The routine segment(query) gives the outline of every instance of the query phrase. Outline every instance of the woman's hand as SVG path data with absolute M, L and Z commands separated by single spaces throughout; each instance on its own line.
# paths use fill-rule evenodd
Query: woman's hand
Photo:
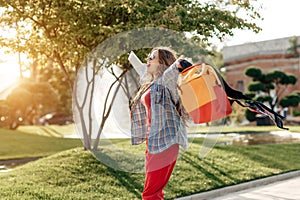
M 179 72 L 181 72 L 185 69 L 191 66 L 192 66 L 192 64 L 186 60 L 184 59 L 179 59 L 178 62 L 178 68 Z

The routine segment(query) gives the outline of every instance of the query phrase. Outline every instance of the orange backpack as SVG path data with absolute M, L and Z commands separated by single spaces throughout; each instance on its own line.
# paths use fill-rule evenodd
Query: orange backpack
M 196 124 L 204 123 L 209 122 L 223 118 L 229 115 L 232 111 L 230 102 L 219 78 L 214 68 L 203 63 L 201 64 L 196 64 L 183 70 L 179 76 L 179 86 L 180 90 L 179 93 L 184 107 L 191 117 Z

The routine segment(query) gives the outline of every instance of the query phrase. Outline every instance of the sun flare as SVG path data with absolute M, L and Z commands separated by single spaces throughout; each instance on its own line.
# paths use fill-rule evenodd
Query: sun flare
M 18 58 L 16 55 L 12 56 L 4 55 L 2 53 L 0 63 L 0 91 L 4 89 L 10 85 L 17 80 L 20 76 L 19 67 Z

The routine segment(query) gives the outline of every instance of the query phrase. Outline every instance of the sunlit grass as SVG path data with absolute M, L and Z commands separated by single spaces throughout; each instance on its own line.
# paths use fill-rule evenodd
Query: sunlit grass
M 58 136 L 41 136 L 34 133 L 29 134 L 23 132 L 0 129 L 0 160 L 31 157 L 48 157 L 29 163 L 17 168 L 10 172 L 0 174 L 0 199 L 75 199 L 139 199 L 143 188 L 144 175 L 140 173 L 129 173 L 115 170 L 98 161 L 89 151 L 83 151 L 81 139 L 69 139 Z M 179 157 L 171 179 L 165 191 L 166 200 L 227 186 L 286 172 L 300 169 L 300 143 L 244 146 L 214 146 L 211 152 L 201 160 L 198 156 L 203 143 L 203 138 L 194 138 L 188 151 Z M 114 139 L 103 142 L 100 146 L 103 152 L 112 145 L 127 153 L 139 153 L 143 156 L 145 148 L 144 144 L 135 147 L 131 146 L 129 139 Z M 267 132 L 279 129 L 272 127 L 224 127 L 222 131 L 227 132 L 247 133 L 252 132 Z M 62 133 L 71 127 L 57 126 L 57 131 Z M 126 157 L 117 154 L 116 158 L 120 159 L 112 162 L 123 162 Z M 30 130 L 39 130 L 41 127 L 26 127 Z M 203 130 L 212 129 L 212 127 L 203 127 Z M 293 128 L 297 133 L 300 127 Z M 131 162 L 132 167 L 139 163 Z M 74 147 L 80 147 L 75 149 L 63 151 Z
M 74 134 L 76 134 L 76 132 L 74 124 L 71 124 L 67 125 L 62 125 L 64 126 L 57 125 L 35 126 L 37 125 L 32 126 L 28 125 L 24 126 L 19 126 L 17 130 L 31 134 L 39 135 L 43 136 L 56 137 L 62 137 Z
M 74 130 L 74 125 L 59 126 L 57 125 L 52 125 L 50 126 L 22 126 L 16 131 L 12 131 L 5 129 L 0 129 L 0 160 L 20 158 L 36 157 L 47 156 L 57 152 L 75 147 L 79 147 L 83 145 L 80 139 L 72 139 L 62 138 L 63 136 L 72 134 Z M 193 133 L 202 133 L 213 132 L 215 129 L 221 133 L 258 133 L 274 131 L 279 131 L 281 130 L 274 126 L 240 126 L 232 127 L 226 126 L 218 127 L 204 126 L 199 127 L 195 128 L 190 127 L 189 131 Z M 300 133 L 300 126 L 290 126 L 290 131 Z M 116 146 L 123 145 L 119 148 L 123 148 L 123 146 L 130 145 L 130 141 L 125 141 L 125 140 Z M 222 138 L 218 138 L 218 141 L 222 140 Z M 115 140 L 107 140 L 111 142 Z
M 91 153 L 80 148 L 68 150 L 40 160 L 29 163 L 14 170 L 8 173 L 0 174 L 0 193 L 1 199 L 61 199 L 66 200 L 87 199 L 140 199 L 140 194 L 143 188 L 144 174 L 140 173 L 128 173 L 116 170 L 106 166 L 94 158 Z M 201 159 L 197 157 L 203 141 L 202 139 L 195 139 L 188 152 L 181 155 L 177 163 L 170 181 L 165 190 L 165 199 L 171 199 L 244 182 L 251 180 L 300 169 L 300 162 L 296 162 L 300 159 L 300 144 L 276 144 L 272 145 L 238 146 L 216 146 L 209 155 Z
M 192 126 L 188 127 L 188 132 L 193 133 L 216 133 L 214 132 L 221 133 L 265 133 L 275 131 L 285 131 L 275 126 L 229 126 L 225 125 L 213 126 L 206 126 L 202 125 L 204 126 Z M 64 137 L 70 135 L 76 135 L 76 132 L 74 124 L 68 124 L 70 125 L 65 125 L 61 126 L 57 125 L 39 126 L 20 126 L 17 130 L 28 133 L 37 135 L 53 137 Z M 293 132 L 300 133 L 300 126 L 287 126 L 289 129 L 289 131 Z
M 18 131 L 14 131 L 5 129 L 0 129 L 0 160 L 12 159 L 23 158 L 28 158 L 41 157 L 48 156 L 55 153 L 69 149 L 82 146 L 82 143 L 80 139 L 70 139 L 53 137 L 49 137 L 41 136 L 34 134 L 30 134 Z

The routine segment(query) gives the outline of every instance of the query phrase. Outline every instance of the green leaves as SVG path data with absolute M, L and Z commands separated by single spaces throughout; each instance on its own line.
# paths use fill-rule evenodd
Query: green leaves
M 260 69 L 258 68 L 248 68 L 245 73 L 247 76 L 251 77 L 256 80 L 258 80 L 262 77 L 262 73 Z
M 288 85 L 288 84 L 292 84 L 294 85 L 296 83 L 297 79 L 295 76 L 285 74 L 285 73 L 281 71 L 276 70 L 266 75 L 268 79 L 269 80 L 277 84 Z
M 259 82 L 255 82 L 253 83 L 248 86 L 248 90 L 252 92 L 257 92 L 261 91 L 269 93 L 268 92 L 271 90 L 275 88 L 276 87 L 272 84 L 264 84 Z
M 29 81 L 25 81 L 18 85 L 8 96 L 4 102 L 0 102 L 0 107 L 6 106 L 5 110 L 9 110 L 9 112 L 1 113 L 0 119 L 3 117 L 9 119 L 8 124 L 3 124 L 4 127 L 8 125 L 13 129 L 22 124 L 32 124 L 35 119 L 45 114 L 56 110 L 56 107 L 58 103 L 58 96 L 50 84 L 46 82 L 42 82 L 38 83 Z
M 293 37 L 290 39 L 289 40 L 290 46 L 287 50 L 288 53 L 293 54 L 291 55 L 295 58 L 300 56 L 300 50 L 299 52 L 300 44 L 298 44 L 297 37 L 295 37 L 297 36 Z
M 42 1 L 28 0 L 22 0 L 18 1 L 10 0 L 0 2 L 3 12 L 1 18 L 1 26 L 4 27 L 18 28 L 16 37 L 8 38 L 0 36 L 0 46 L 6 47 L 10 48 L 13 52 L 20 52 L 25 54 L 37 64 L 37 81 L 48 79 L 59 93 L 71 92 L 72 84 L 77 72 L 85 58 L 96 46 L 112 36 L 122 32 L 137 28 L 148 27 L 160 27 L 184 33 L 189 32 L 193 34 L 193 38 L 198 45 L 202 47 L 211 45 L 208 40 L 215 36 L 221 40 L 227 35 L 232 35 L 234 29 L 249 29 L 255 31 L 260 29 L 254 24 L 250 24 L 251 20 L 260 17 L 254 4 L 234 2 L 235 7 L 225 1 L 217 1 L 209 3 L 202 3 L 199 1 L 185 0 L 179 1 L 175 0 L 169 1 L 147 0 L 143 1 L 137 0 L 121 0 L 117 1 L 113 0 L 46 0 Z M 59 69 L 61 74 L 55 74 L 50 77 L 42 72 L 48 71 L 52 71 L 52 68 Z M 249 14 L 242 17 L 235 15 L 239 10 Z M 202 53 L 194 50 L 188 50 L 192 53 L 198 55 Z M 63 104 L 70 109 L 72 105 L 69 103 Z M 50 59 L 54 64 L 48 65 Z M 121 62 L 117 64 L 127 65 Z M 60 77 L 64 75 L 64 80 Z M 61 89 L 62 84 L 65 88 Z M 184 46 L 182 49 L 187 50 Z M 27 66 L 29 70 L 31 66 Z
M 281 71 L 277 70 L 264 74 L 262 73 L 261 69 L 257 68 L 248 68 L 245 73 L 247 76 L 251 77 L 253 82 L 248 86 L 248 90 L 257 96 L 256 100 L 263 102 L 268 102 L 272 109 L 280 105 L 284 107 L 292 106 L 296 106 L 300 103 L 294 95 L 287 96 L 279 100 L 281 95 L 289 85 L 293 85 L 297 83 L 297 78 L 292 75 L 288 75 Z
M 296 107 L 299 105 L 300 101 L 300 92 L 298 91 L 299 92 L 294 92 L 290 95 L 286 96 L 282 99 L 280 100 L 279 104 L 283 107 L 287 107 L 291 106 Z
M 252 83 L 254 84 L 250 84 L 248 87 L 248 90 L 253 92 L 257 92 L 264 89 L 264 85 L 260 83 Z

